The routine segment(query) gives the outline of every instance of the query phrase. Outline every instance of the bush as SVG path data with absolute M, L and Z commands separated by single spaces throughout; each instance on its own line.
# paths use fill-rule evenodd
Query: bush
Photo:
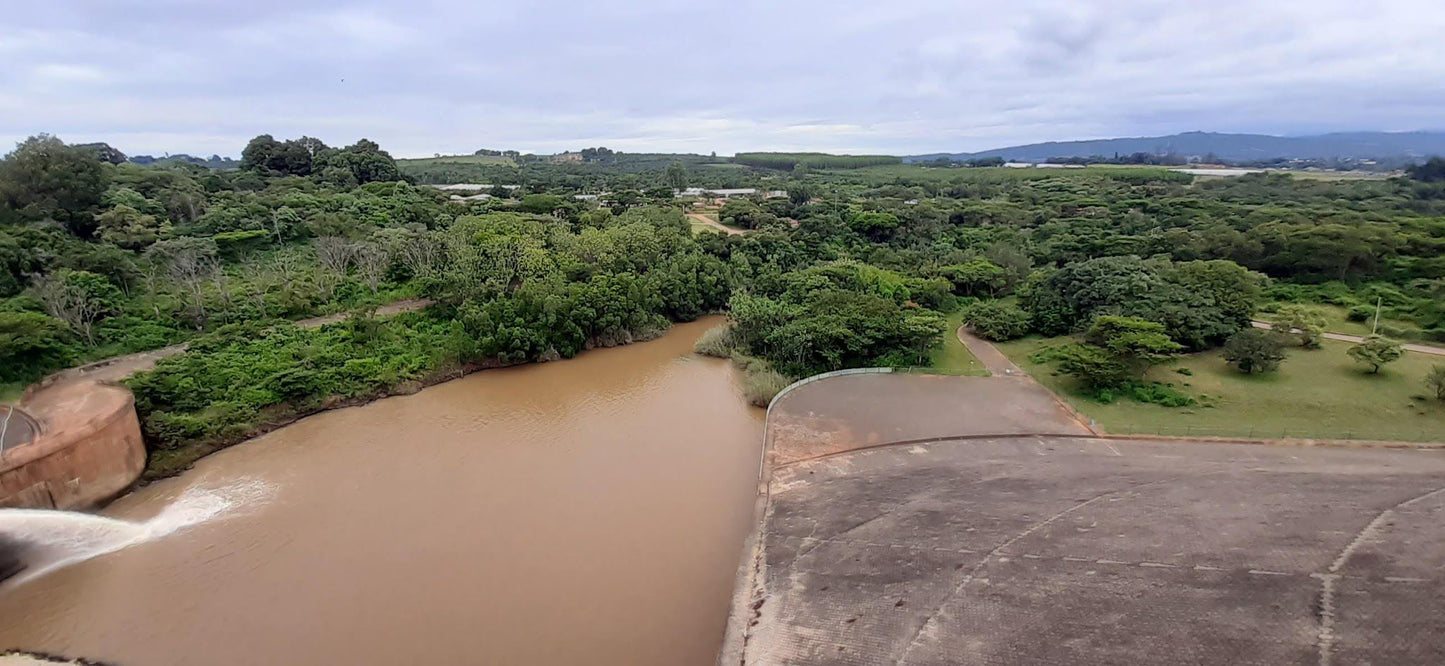
M 1051 351 L 1052 357 L 1057 361 L 1060 371 L 1077 379 L 1089 390 L 1115 389 L 1124 386 L 1130 379 L 1130 369 L 1107 351 L 1099 347 L 1077 344 L 1070 344 Z
M 1379 372 L 1382 366 L 1399 359 L 1403 353 L 1401 345 L 1396 341 L 1377 335 L 1372 335 L 1363 339 L 1363 341 L 1350 348 L 1347 352 L 1349 356 L 1358 362 L 1369 367 L 1369 372 L 1375 374 Z
M 728 324 L 712 328 L 705 332 L 694 345 L 694 351 L 699 354 L 719 358 L 730 358 L 737 349 L 738 341 L 735 331 L 732 326 Z
M 1005 341 L 1020 338 L 1029 333 L 1029 315 L 1019 307 L 997 301 L 986 301 L 970 307 L 965 314 L 964 321 L 982 338 L 995 341 Z
M 1445 364 L 1433 364 L 1427 374 L 1424 381 L 1427 387 L 1437 400 L 1445 401 Z
M 1374 316 L 1375 308 L 1364 305 L 1360 305 L 1349 308 L 1346 317 L 1348 321 L 1357 322 L 1362 322 L 1370 320 Z
M 754 406 L 766 408 L 777 394 L 793 382 L 790 379 L 774 370 L 766 361 L 749 356 L 738 355 L 733 358 L 743 374 L 743 393 L 748 402 Z
M 1302 347 L 1310 349 L 1318 349 L 1322 343 L 1324 329 L 1327 323 L 1324 314 L 1317 309 L 1299 305 L 1288 305 L 1281 308 L 1270 319 L 1270 327 L 1277 335 L 1286 336 Z
M 1225 360 L 1243 373 L 1268 372 L 1275 370 L 1285 357 L 1282 335 L 1273 331 L 1251 328 L 1244 329 L 1230 337 L 1225 344 L 1223 354 Z
M 1095 390 L 1091 395 L 1095 400 L 1107 404 L 1121 398 L 1125 398 L 1148 404 L 1155 404 L 1167 407 L 1184 407 L 1198 404 L 1195 399 L 1176 390 L 1172 385 L 1158 382 L 1138 382 L 1130 381 L 1116 388 Z
M 24 311 L 20 312 L 0 312 L 0 382 L 33 381 L 51 369 L 62 366 L 71 356 L 71 349 L 67 339 L 69 335 L 63 322 L 41 313 Z

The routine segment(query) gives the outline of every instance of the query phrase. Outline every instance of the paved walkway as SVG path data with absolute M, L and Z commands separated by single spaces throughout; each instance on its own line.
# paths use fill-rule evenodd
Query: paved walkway
M 968 330 L 966 326 L 962 326 L 957 329 L 956 336 L 993 376 L 1028 376 L 1025 372 L 991 343 L 977 336 Z
M 1406 350 L 1425 354 L 1445 356 L 1445 347 L 1414 343 L 1402 343 L 1402 348 Z M 1345 334 L 1325 332 L 1322 337 L 1332 340 L 1358 343 L 1363 341 L 1364 337 Z M 1268 323 L 1257 321 L 1251 321 L 1254 328 L 1267 329 L 1272 328 Z

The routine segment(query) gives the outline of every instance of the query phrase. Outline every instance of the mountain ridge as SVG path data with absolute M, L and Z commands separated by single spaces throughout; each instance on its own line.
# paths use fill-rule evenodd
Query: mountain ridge
M 1211 154 L 1222 160 L 1241 161 L 1284 159 L 1384 159 L 1421 158 L 1435 154 L 1445 154 L 1445 132 L 1420 130 L 1405 132 L 1357 131 L 1286 137 L 1277 135 L 1193 131 L 1169 135 L 1043 142 L 1005 147 L 969 153 L 936 153 L 903 157 L 905 162 L 929 161 L 941 158 L 956 160 L 999 158 L 1014 161 L 1040 162 L 1053 158 L 1109 157 L 1136 153 L 1173 154 L 1189 157 L 1203 157 Z

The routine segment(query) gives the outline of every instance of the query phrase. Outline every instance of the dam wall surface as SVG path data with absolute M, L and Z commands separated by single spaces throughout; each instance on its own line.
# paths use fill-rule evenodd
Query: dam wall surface
M 23 400 L 20 407 L 31 417 L 39 433 L 28 442 L 0 451 L 0 507 L 73 509 L 89 507 L 111 498 L 132 484 L 139 476 L 145 466 L 145 451 L 132 394 L 124 388 L 92 381 L 75 381 L 43 388 Z

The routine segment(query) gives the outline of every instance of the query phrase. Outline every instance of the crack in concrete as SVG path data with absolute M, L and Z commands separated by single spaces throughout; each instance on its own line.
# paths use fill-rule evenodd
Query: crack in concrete
M 922 637 L 936 621 L 946 605 L 963 591 L 977 576 L 990 560 L 1001 554 L 1005 549 L 1029 535 L 1063 517 L 1110 496 L 1117 495 L 1159 482 L 1154 482 L 1130 488 L 1109 491 L 1060 511 L 1042 521 L 1037 522 L 1003 542 L 985 554 L 981 560 L 964 575 L 962 579 L 953 589 L 935 608 L 918 628 L 899 656 L 894 662 L 895 666 L 902 666 Z
M 1317 616 L 1319 627 L 1317 646 L 1319 666 L 1331 666 L 1336 638 L 1335 630 L 1337 614 L 1337 604 L 1335 598 L 1337 581 L 1343 577 L 1341 573 L 1357 549 L 1376 534 L 1381 526 L 1393 518 L 1396 511 L 1444 492 L 1444 486 L 1401 502 L 1380 512 L 1356 534 L 1353 540 L 1339 553 L 1326 572 L 1313 575 L 1321 580 L 1320 602 Z

